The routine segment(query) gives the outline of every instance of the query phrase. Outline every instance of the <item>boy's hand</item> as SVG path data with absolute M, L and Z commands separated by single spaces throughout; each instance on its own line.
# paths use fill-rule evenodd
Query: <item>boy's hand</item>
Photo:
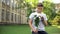
M 39 31 L 37 29 L 33 29 L 32 28 L 33 32 L 37 33 Z
M 41 17 L 41 21 L 43 22 L 44 21 L 44 17 Z
M 44 17 L 41 17 L 41 20 L 46 27 L 48 24 L 46 20 L 44 20 Z

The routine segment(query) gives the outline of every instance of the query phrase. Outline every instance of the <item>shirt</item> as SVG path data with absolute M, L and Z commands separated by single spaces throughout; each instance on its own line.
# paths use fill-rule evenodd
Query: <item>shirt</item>
M 31 16 L 30 14 L 29 19 L 32 19 L 32 24 L 33 28 L 37 29 L 36 28 L 39 30 L 37 31 L 45 31 L 45 29 L 44 25 L 40 19 L 40 21 L 38 27 L 35 26 L 34 17 L 34 15 L 40 16 L 44 18 L 44 20 L 47 20 L 46 14 L 42 13 L 41 13 L 33 12 L 35 13 L 31 13 Z

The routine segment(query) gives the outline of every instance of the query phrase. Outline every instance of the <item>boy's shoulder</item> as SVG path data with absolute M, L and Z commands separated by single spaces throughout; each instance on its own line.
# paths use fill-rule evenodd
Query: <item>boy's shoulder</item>
M 30 14 L 32 15 L 36 15 L 38 13 L 34 12 L 32 13 Z M 46 15 L 46 14 L 42 12 L 41 15 Z
M 42 12 L 42 15 L 46 15 L 46 14 Z

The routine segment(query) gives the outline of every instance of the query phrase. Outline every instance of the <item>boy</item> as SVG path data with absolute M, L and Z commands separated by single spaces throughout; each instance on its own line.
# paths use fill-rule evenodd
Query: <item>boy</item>
M 32 34 L 47 34 L 45 31 L 45 27 L 43 26 L 48 25 L 47 23 L 47 19 L 46 14 L 45 14 L 41 11 L 43 11 L 43 4 L 42 3 L 38 3 L 37 7 L 37 11 L 33 13 L 31 13 L 31 15 L 29 17 L 29 25 L 32 31 Z M 38 27 L 35 26 L 34 17 L 34 15 L 40 16 L 41 20 L 39 22 Z

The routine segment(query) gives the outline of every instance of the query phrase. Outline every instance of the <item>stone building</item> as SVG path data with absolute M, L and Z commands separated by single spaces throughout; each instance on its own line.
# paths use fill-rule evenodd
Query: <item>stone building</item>
M 24 9 L 16 9 L 16 7 L 19 7 L 19 3 L 17 2 L 20 0 L 0 0 L 0 24 L 27 24 L 27 19 L 26 14 L 27 16 L 26 11 L 26 9 L 22 8 Z
M 18 1 L 12 0 L 0 0 L 0 24 L 5 24 L 16 23 L 16 24 L 20 23 L 20 15 L 19 10 L 15 9 L 15 7 L 18 7 L 18 4 L 15 3 Z

